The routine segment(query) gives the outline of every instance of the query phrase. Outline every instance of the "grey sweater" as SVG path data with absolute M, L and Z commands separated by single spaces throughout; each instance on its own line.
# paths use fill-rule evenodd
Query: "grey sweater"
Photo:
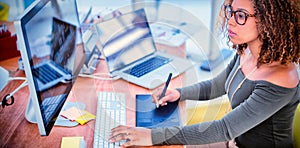
M 257 148 L 262 147 L 293 147 L 292 132 L 292 124 L 295 110 L 299 101 L 299 87 L 291 88 L 285 88 L 263 80 L 253 81 L 246 79 L 241 88 L 237 91 L 232 99 L 231 105 L 233 110 L 222 118 L 223 119 L 188 126 L 160 128 L 152 129 L 152 141 L 154 145 L 164 145 L 175 144 L 194 145 L 212 143 L 233 140 L 235 137 L 238 147 L 253 147 Z M 186 87 L 179 89 L 181 95 L 180 100 L 209 100 L 225 94 L 228 86 L 228 82 L 232 77 L 237 68 L 240 63 L 239 57 L 237 54 L 225 70 L 218 76 L 211 80 L 205 81 Z M 229 89 L 228 96 L 230 99 L 237 86 L 245 77 L 239 68 L 236 75 L 233 79 Z

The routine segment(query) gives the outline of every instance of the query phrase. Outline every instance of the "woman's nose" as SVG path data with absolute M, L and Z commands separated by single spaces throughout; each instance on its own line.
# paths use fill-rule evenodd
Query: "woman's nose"
M 228 25 L 232 25 L 230 26 L 236 25 L 236 23 L 234 19 L 234 16 L 232 16 L 232 18 L 231 16 L 229 20 L 228 18 Z

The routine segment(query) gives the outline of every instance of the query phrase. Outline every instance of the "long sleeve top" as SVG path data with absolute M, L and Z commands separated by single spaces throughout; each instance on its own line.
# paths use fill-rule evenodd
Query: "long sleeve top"
M 164 145 L 175 144 L 194 145 L 212 143 L 232 140 L 234 137 L 239 147 L 293 147 L 292 132 L 292 126 L 294 113 L 299 101 L 299 82 L 297 87 L 293 88 L 287 88 L 276 85 L 267 81 L 261 80 L 254 81 L 247 79 L 238 67 L 240 63 L 239 57 L 237 54 L 223 72 L 211 80 L 205 81 L 186 87 L 179 89 L 180 93 L 181 93 L 180 100 L 208 100 L 227 94 L 231 101 L 232 111 L 227 114 L 221 119 L 187 126 L 179 127 L 156 128 L 152 130 L 152 141 L 154 145 Z M 240 88 L 234 94 L 234 92 L 243 79 L 245 80 Z M 228 93 L 226 91 L 229 86 L 230 87 Z M 232 83 L 228 86 L 229 81 Z M 236 74 L 233 73 L 237 70 Z

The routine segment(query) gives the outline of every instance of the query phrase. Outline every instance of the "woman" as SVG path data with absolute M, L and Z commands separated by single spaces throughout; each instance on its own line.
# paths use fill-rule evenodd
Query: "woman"
M 111 130 L 111 134 L 110 141 L 113 142 L 125 139 L 129 140 L 122 146 L 141 145 L 182 144 L 188 145 L 203 144 L 234 140 L 237 147 L 293 147 L 292 132 L 292 126 L 294 113 L 299 100 L 299 79 L 296 64 L 299 64 L 300 53 L 299 16 L 299 2 L 288 0 L 267 0 L 263 1 L 245 0 L 226 0 L 224 4 L 222 30 L 227 32 L 229 40 L 237 51 L 237 54 L 228 66 L 222 73 L 212 80 L 201 82 L 191 86 L 173 90 L 168 90 L 165 96 L 158 103 L 163 106 L 168 102 L 187 99 L 194 100 L 203 100 L 212 99 L 222 95 L 227 94 L 232 106 L 232 111 L 219 120 L 181 127 L 174 127 L 151 129 L 127 127 L 128 126 L 120 126 Z M 158 91 L 152 95 L 155 102 L 162 91 Z

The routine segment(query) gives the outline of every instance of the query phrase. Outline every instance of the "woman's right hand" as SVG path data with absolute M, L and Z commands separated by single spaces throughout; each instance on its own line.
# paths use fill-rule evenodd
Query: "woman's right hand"
M 161 106 L 167 105 L 167 102 L 173 102 L 177 101 L 180 97 L 180 92 L 178 90 L 174 89 L 168 89 L 166 92 L 164 97 L 163 97 L 159 100 L 160 97 L 163 90 L 163 88 L 158 88 L 158 89 L 153 92 L 155 93 L 152 93 L 152 102 L 153 102 L 158 105 Z

